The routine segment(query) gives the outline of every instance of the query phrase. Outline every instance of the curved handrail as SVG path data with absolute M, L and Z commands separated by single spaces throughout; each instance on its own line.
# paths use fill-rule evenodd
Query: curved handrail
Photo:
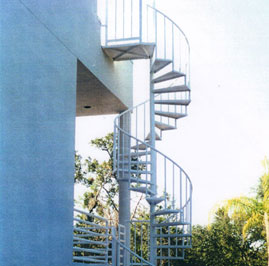
M 161 15 L 163 18 L 163 19 L 168 21 L 171 23 L 172 27 L 175 27 L 181 34 L 185 40 L 187 45 L 187 63 L 186 61 L 187 66 L 186 73 L 185 73 L 187 76 L 187 83 L 190 88 L 190 45 L 187 37 L 181 28 L 170 18 L 162 12 L 156 8 L 151 6 L 152 5 L 147 5 L 147 9 L 151 9 L 152 11 L 156 13 L 155 16 L 155 20 L 157 20 L 156 15 L 157 17 L 157 14 Z M 155 43 L 157 43 L 157 36 L 158 32 L 157 25 L 157 21 L 155 21 Z M 173 42 L 175 42 L 174 35 L 174 31 L 172 30 L 172 44 L 173 46 L 172 51 L 173 49 L 172 54 L 174 54 L 174 44 Z M 166 39 L 166 30 L 164 33 L 164 39 Z M 155 50 L 155 54 L 157 51 L 158 50 Z M 166 49 L 165 47 L 164 49 Z M 167 28 L 167 25 L 166 26 Z
M 156 8 L 149 5 L 146 6 L 154 10 L 158 13 L 165 17 L 167 19 L 177 27 L 184 37 L 187 43 L 189 50 L 190 52 L 190 45 L 188 40 L 184 32 L 183 31 L 175 22 L 162 12 Z
M 186 217 L 184 217 L 182 221 L 191 222 L 191 211 L 188 213 L 187 208 L 191 206 L 192 191 L 193 187 L 192 188 L 192 183 L 188 175 L 183 168 L 172 159 L 151 145 L 147 142 L 136 137 L 126 130 L 120 127 L 120 122 L 121 118 L 127 115 L 135 114 L 137 109 L 142 106 L 150 102 L 147 100 L 125 111 L 117 116 L 114 121 L 114 130 L 115 128 L 114 137 L 114 154 L 113 152 L 114 158 L 114 171 L 117 171 L 119 178 L 120 166 L 119 162 L 120 160 L 120 153 L 116 151 L 118 145 L 120 145 L 118 140 L 116 140 L 116 134 L 119 138 L 120 134 L 123 137 L 128 139 L 129 147 L 132 140 L 138 145 L 144 145 L 146 150 L 151 150 L 156 152 L 156 156 L 162 157 L 161 159 L 165 164 L 170 162 L 171 166 L 177 168 L 180 175 L 180 179 L 183 175 L 184 180 L 186 180 L 185 185 L 185 189 L 189 191 L 186 195 L 187 198 L 185 200 L 183 199 L 180 200 L 180 209 L 182 213 L 186 213 Z M 182 184 L 179 186 L 180 194 L 184 194 Z M 130 154 L 126 154 L 129 160 L 131 160 Z M 173 180 L 177 177 L 174 174 L 172 178 Z M 131 161 L 127 164 L 130 168 Z M 165 205 L 167 204 L 166 196 L 165 198 Z M 173 200 L 175 196 L 176 195 L 172 195 Z M 167 191 L 165 188 L 165 193 Z M 166 185 L 166 179 L 165 182 Z

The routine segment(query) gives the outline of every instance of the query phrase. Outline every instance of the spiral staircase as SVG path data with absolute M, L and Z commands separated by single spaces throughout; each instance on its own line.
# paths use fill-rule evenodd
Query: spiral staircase
M 147 5 L 141 0 L 111 0 L 105 2 L 106 18 L 104 25 L 104 39 L 102 48 L 109 58 L 115 61 L 145 59 L 150 59 L 150 99 L 122 113 L 115 118 L 114 145 L 114 167 L 118 180 L 128 182 L 130 191 L 143 194 L 150 207 L 150 215 L 149 228 L 150 232 L 149 243 L 150 262 L 154 265 L 174 265 L 176 260 L 183 259 L 185 249 L 191 247 L 192 201 L 192 185 L 190 179 L 184 170 L 175 162 L 156 148 L 157 141 L 161 141 L 164 131 L 177 129 L 178 120 L 187 116 L 187 108 L 190 103 L 190 52 L 188 40 L 180 28 L 169 18 L 154 7 Z M 130 264 L 136 265 L 134 261 Z

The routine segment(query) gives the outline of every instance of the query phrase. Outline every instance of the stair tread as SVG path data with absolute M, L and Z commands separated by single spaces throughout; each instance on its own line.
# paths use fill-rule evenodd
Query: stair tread
M 174 234 L 154 234 L 153 237 L 156 238 L 163 238 L 178 237 L 190 237 L 193 235 L 191 234 L 183 234 L 185 233 L 181 234 L 177 234 L 173 233 Z
M 157 245 L 153 247 L 162 248 L 191 248 L 191 246 L 189 245 Z M 171 257 L 170 258 L 171 260 Z
M 147 59 L 151 57 L 152 56 L 154 51 L 155 45 L 154 43 L 132 43 L 128 44 L 124 43 L 126 44 L 116 44 L 105 46 L 102 47 L 102 48 L 108 56 L 109 57 L 115 61 L 133 60 L 138 59 Z
M 119 161 L 119 164 L 121 164 L 129 165 L 130 162 L 130 165 L 143 164 L 151 164 L 151 161 Z
M 188 104 L 192 101 L 188 100 L 185 100 L 181 99 L 179 100 L 155 100 L 154 103 L 157 104 L 163 104 L 178 105 L 190 105 Z
M 185 85 L 177 85 L 179 86 L 174 86 L 165 88 L 155 89 L 154 88 L 153 93 L 164 93 L 175 92 L 179 92 L 190 91 L 190 89 Z
M 161 130 L 172 130 L 177 128 L 175 127 L 161 122 L 155 121 L 155 126 Z
M 124 172 L 136 173 L 141 174 L 152 174 L 152 172 L 150 171 L 141 170 L 129 169 L 118 169 L 119 171 Z
M 155 131 L 155 140 L 161 140 L 161 138 Z M 151 134 L 149 133 L 146 138 L 145 140 L 150 141 L 151 138 Z
M 168 72 L 158 77 L 153 79 L 153 82 L 156 83 L 157 83 L 173 79 L 178 78 L 186 75 L 182 73 L 177 71 L 171 71 L 169 72 Z
M 131 147 L 132 149 L 141 150 L 146 150 L 148 147 L 146 144 L 142 143 L 135 145 Z
M 136 157 L 143 156 L 147 155 L 150 156 L 150 152 L 144 151 L 146 152 L 131 152 L 130 155 L 132 157 Z
M 155 193 L 149 189 L 145 187 L 130 187 L 130 190 L 138 192 L 145 193 L 152 195 Z
M 180 210 L 166 209 L 162 209 L 162 210 L 155 211 L 155 212 L 151 214 L 155 216 L 161 215 L 170 214 L 176 214 L 180 212 Z
M 132 183 L 146 184 L 150 184 L 149 185 L 153 183 L 151 182 L 150 181 L 138 178 L 129 178 L 131 179 L 127 178 L 120 178 L 119 181 L 130 181 Z
M 167 117 L 176 119 L 186 117 L 187 115 L 187 114 L 172 112 L 171 112 L 155 111 L 155 115 L 157 115 Z
M 162 59 L 158 58 L 156 59 L 155 59 L 151 67 L 151 72 L 155 73 L 162 69 L 171 63 L 172 63 L 172 60 L 166 59 Z
M 149 204 L 154 203 L 152 204 L 156 204 L 160 203 L 166 199 L 162 197 L 150 197 L 145 199 L 147 200 Z
M 171 222 L 155 223 L 153 225 L 154 227 L 158 227 L 169 226 L 186 225 L 190 225 L 191 224 L 186 222 L 182 222 L 178 221 L 180 222 Z

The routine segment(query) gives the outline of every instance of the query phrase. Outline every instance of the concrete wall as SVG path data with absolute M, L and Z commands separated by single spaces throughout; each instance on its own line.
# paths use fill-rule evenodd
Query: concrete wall
M 132 106 L 132 93 L 130 93 L 132 89 L 132 66 L 131 62 L 114 62 L 106 56 L 104 54 L 101 48 L 100 27 L 100 23 L 97 17 L 97 0 L 56 0 L 52 1 L 44 0 L 21 0 L 25 5 L 34 15 L 41 22 L 67 47 L 69 51 L 73 53 L 101 82 L 127 106 Z
M 76 110 L 76 80 L 77 58 L 82 62 L 128 106 L 131 102 L 130 92 L 131 86 L 131 72 L 130 63 L 113 65 L 102 53 L 99 43 L 99 26 L 97 20 L 94 16 L 96 4 L 94 0 L 60 0 L 56 1 L 40 0 L 0 0 L 0 188 L 0 265 L 7 266 L 67 266 L 72 265 L 73 170 L 74 160 L 74 134 Z M 119 76 L 124 67 L 126 75 Z

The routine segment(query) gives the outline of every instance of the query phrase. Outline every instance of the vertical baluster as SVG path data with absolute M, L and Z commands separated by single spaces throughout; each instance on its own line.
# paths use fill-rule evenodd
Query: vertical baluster
M 130 36 L 132 39 L 133 35 L 133 0 L 131 0 L 131 15 L 130 13 L 131 19 L 131 32 L 130 30 L 131 36 Z
M 150 249 L 150 245 L 149 247 L 150 243 L 150 231 L 149 224 L 147 224 L 148 238 L 148 245 L 147 246 L 148 250 L 147 255 L 148 253 L 148 257 L 147 257 L 149 261 L 150 255 L 149 253 Z
M 172 179 L 173 183 L 172 181 L 173 185 L 173 193 L 172 198 L 173 202 L 172 205 L 174 210 L 175 208 L 175 167 L 174 166 L 176 165 L 173 164 L 173 176 L 172 174 L 173 180 Z
M 149 22 L 148 15 L 148 11 L 149 7 L 147 5 L 146 10 L 146 41 L 149 42 L 148 30 L 149 24 L 148 26 Z
M 143 257 L 143 253 L 142 252 L 143 248 L 142 243 L 143 245 L 143 224 L 141 221 L 141 234 L 140 249 L 140 256 Z M 141 266 L 143 266 L 143 263 L 141 259 Z
M 167 207 L 167 187 L 166 172 L 166 158 L 164 158 L 164 178 L 165 182 L 164 186 L 165 194 L 165 210 Z
M 122 0 L 123 4 L 122 2 L 123 6 L 123 15 L 122 13 L 123 17 L 123 26 L 122 24 L 123 30 L 123 38 L 125 38 L 125 32 L 124 28 L 125 30 L 124 24 L 125 26 L 125 0 Z
M 118 135 L 117 138 L 118 156 L 117 165 L 117 178 L 121 177 L 119 175 L 119 166 L 120 160 L 124 160 L 122 159 L 124 155 L 123 152 L 121 145 L 120 147 L 122 139 L 122 134 L 120 130 L 119 131 L 120 117 L 117 122 L 118 123 L 117 132 L 118 132 L 117 135 Z
M 135 237 L 134 248 L 134 252 L 137 253 L 136 247 L 136 243 L 137 239 L 136 240 L 137 235 L 136 228 L 136 222 L 134 222 L 134 233 Z
M 119 0 L 115 0 L 115 38 L 114 39 L 118 38 L 117 37 L 117 1 Z
M 168 237 L 168 244 L 170 247 L 171 243 L 171 237 Z M 171 254 L 170 253 L 171 250 L 169 246 L 168 251 L 168 256 L 170 257 Z M 168 227 L 168 235 L 170 235 L 170 227 Z M 168 260 L 169 265 L 168 263 L 169 266 L 170 266 L 170 260 Z
M 108 33 L 108 0 L 106 0 L 106 7 L 105 8 L 106 16 L 105 20 L 106 18 L 106 25 L 105 28 L 106 26 L 105 39 L 105 44 L 107 47 Z
M 185 175 L 185 205 L 187 202 L 187 193 L 188 195 L 187 191 L 188 185 L 187 181 L 187 177 Z M 185 207 L 186 211 L 187 212 L 187 208 L 188 210 L 187 206 L 186 209 Z M 188 218 L 188 217 L 187 213 L 186 214 L 187 218 Z
M 106 251 L 105 260 L 107 264 L 108 262 L 108 256 L 109 242 L 108 243 L 109 233 L 108 222 L 107 219 L 105 223 L 106 225 L 106 231 L 105 229 L 106 233 Z
M 164 16 L 164 59 L 166 59 L 166 19 Z
M 146 104 L 145 103 L 143 104 L 144 110 L 144 124 L 143 135 L 143 139 L 145 142 L 146 134 L 146 113 L 145 106 Z
M 179 172 L 180 170 L 180 211 L 182 207 L 182 172 L 180 168 Z
M 139 0 L 139 38 L 141 44 L 142 41 L 142 0 Z
M 138 138 L 138 108 L 136 108 L 136 125 L 135 123 L 136 131 L 135 129 L 136 134 L 136 138 Z
M 172 22 L 172 71 L 174 71 L 174 25 Z
M 158 53 L 158 49 L 157 46 L 158 48 L 157 42 L 158 40 L 157 31 L 158 33 L 157 28 L 158 30 L 157 21 L 157 12 L 158 11 L 154 10 L 154 17 L 155 31 L 155 42 L 156 46 L 155 51 L 155 59 L 159 58 L 157 57 Z
M 181 41 L 181 34 L 180 32 L 179 39 L 179 72 L 181 72 L 181 62 L 182 56 Z

